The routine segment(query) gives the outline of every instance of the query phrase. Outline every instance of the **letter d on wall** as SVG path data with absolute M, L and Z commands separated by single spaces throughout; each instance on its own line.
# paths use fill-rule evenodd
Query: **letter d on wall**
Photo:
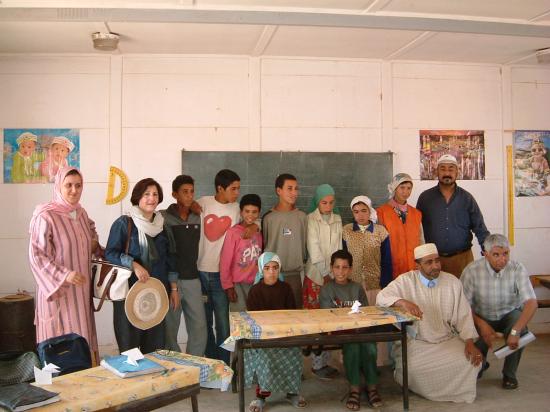
M 107 196 L 105 201 L 107 205 L 112 205 L 122 201 L 128 192 L 128 178 L 126 174 L 120 169 L 111 165 L 109 172 L 109 176 L 107 192 Z M 118 195 L 114 196 L 116 176 L 120 177 L 120 191 Z

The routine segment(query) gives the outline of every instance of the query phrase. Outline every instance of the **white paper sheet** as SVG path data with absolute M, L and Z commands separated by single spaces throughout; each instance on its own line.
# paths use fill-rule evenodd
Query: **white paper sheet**
M 124 362 L 126 362 L 134 366 L 138 366 L 138 365 L 137 361 L 144 358 L 144 356 L 141 351 L 137 348 L 133 348 L 129 350 L 121 353 L 121 355 L 123 355 L 127 356 L 127 360 Z
M 357 300 L 356 299 L 351 308 L 351 310 L 348 314 L 361 313 L 360 309 L 361 303 Z
M 495 356 L 500 359 L 504 358 L 509 355 L 536 339 L 535 335 L 531 332 L 527 332 L 527 333 L 520 337 L 517 349 L 512 350 L 506 345 L 494 351 Z

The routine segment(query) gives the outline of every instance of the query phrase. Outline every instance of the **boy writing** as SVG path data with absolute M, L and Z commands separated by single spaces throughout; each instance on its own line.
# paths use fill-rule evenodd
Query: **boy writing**
M 172 195 L 177 202 L 160 212 L 164 218 L 164 227 L 170 243 L 170 251 L 176 258 L 178 277 L 168 277 L 171 286 L 170 299 L 170 308 L 165 319 L 165 328 L 166 350 L 181 351 L 177 341 L 177 337 L 182 311 L 183 311 L 188 338 L 186 348 L 186 353 L 197 356 L 204 356 L 207 340 L 205 311 L 204 307 L 197 263 L 200 234 L 200 216 L 191 211 L 190 207 L 194 199 L 194 181 L 192 177 L 185 175 L 178 175 L 172 183 Z
M 265 251 L 276 253 L 281 259 L 283 272 L 285 276 L 285 281 L 291 286 L 295 299 L 297 308 L 302 308 L 302 284 L 301 275 L 306 255 L 306 235 L 307 215 L 302 211 L 298 210 L 295 206 L 299 191 L 297 179 L 294 175 L 284 173 L 278 176 L 275 182 L 275 187 L 278 198 L 278 204 L 264 215 L 262 225 L 262 230 L 264 238 Z
M 360 409 L 360 402 L 361 392 L 360 388 L 361 370 L 367 384 L 367 393 L 368 401 L 371 407 L 377 408 L 382 406 L 382 400 L 377 390 L 378 377 L 377 370 L 377 352 L 375 343 L 351 343 L 343 345 L 344 368 L 350 387 L 346 408 L 355 411 Z M 364 306 L 368 305 L 367 297 L 361 284 L 348 280 L 352 270 L 353 259 L 351 254 L 344 250 L 338 250 L 331 255 L 331 270 L 334 278 L 321 288 L 320 297 L 320 308 L 350 307 L 357 300 Z

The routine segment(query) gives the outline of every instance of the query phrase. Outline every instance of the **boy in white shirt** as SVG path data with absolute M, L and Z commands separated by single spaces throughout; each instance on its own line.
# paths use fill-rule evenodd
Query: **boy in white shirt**
M 215 178 L 216 196 L 202 196 L 197 202 L 201 208 L 201 233 L 197 265 L 199 272 L 203 293 L 206 298 L 205 307 L 208 339 L 205 354 L 209 358 L 222 360 L 229 364 L 230 353 L 219 346 L 229 335 L 229 302 L 220 280 L 220 256 L 226 233 L 229 228 L 240 222 L 240 209 L 237 201 L 240 191 L 240 177 L 234 172 L 228 169 L 223 169 L 216 174 Z M 213 321 L 215 317 L 215 337 L 213 329 Z

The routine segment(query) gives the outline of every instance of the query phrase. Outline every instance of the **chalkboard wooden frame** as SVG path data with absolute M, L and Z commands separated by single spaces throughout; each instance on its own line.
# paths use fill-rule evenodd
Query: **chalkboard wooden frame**
M 277 203 L 274 183 L 277 176 L 282 173 L 290 173 L 297 177 L 300 190 L 297 206 L 307 212 L 312 197 L 316 186 L 325 183 L 332 185 L 336 192 L 336 205 L 339 209 L 345 223 L 352 221 L 349 205 L 352 198 L 361 194 L 369 196 L 376 207 L 386 202 L 388 197 L 387 186 L 393 175 L 393 156 L 392 152 L 378 153 L 336 152 L 296 152 L 192 151 L 182 150 L 182 173 L 190 175 L 195 179 L 195 190 L 196 198 L 215 194 L 214 179 L 216 173 L 222 169 L 231 169 L 241 177 L 241 196 L 248 193 L 257 193 L 262 199 L 262 215 Z

